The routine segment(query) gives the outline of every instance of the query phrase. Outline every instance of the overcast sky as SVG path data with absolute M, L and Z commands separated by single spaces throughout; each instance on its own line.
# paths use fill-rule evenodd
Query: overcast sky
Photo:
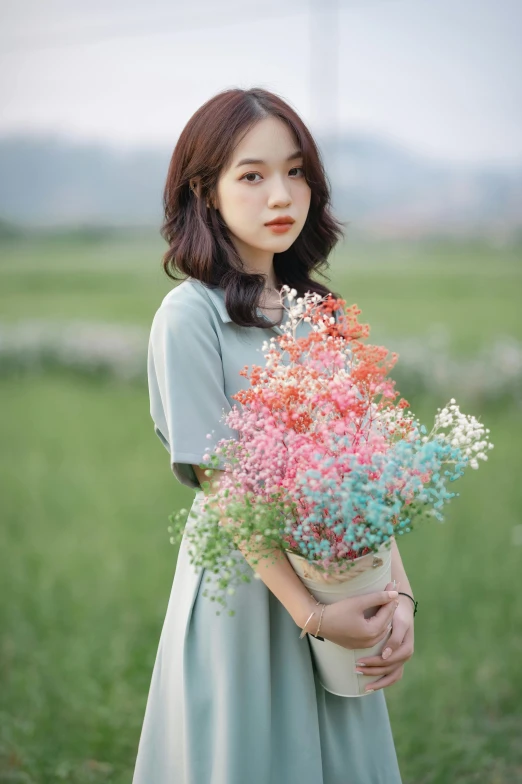
M 82 139 L 106 141 L 118 147 L 155 144 L 172 146 L 187 119 L 207 99 L 225 87 L 261 85 L 287 98 L 316 132 L 332 127 L 371 132 L 433 158 L 460 161 L 522 162 L 522 0 L 339 0 L 338 21 L 310 10 L 336 0 L 194 0 L 188 4 L 173 0 L 0 0 L 0 132 L 56 132 Z

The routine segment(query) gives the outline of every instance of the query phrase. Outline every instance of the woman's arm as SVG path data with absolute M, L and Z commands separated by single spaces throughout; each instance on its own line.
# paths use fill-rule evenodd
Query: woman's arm
M 240 545 L 239 549 L 253 569 L 287 610 L 297 625 L 302 629 L 312 610 L 316 607 L 316 603 L 292 567 L 284 552 L 280 549 L 266 550 L 267 557 L 260 558 L 257 564 L 251 563 L 249 553 Z M 205 473 L 206 469 L 202 469 L 196 465 L 192 465 L 201 485 L 209 480 Z M 215 469 L 211 480 L 211 489 L 215 489 L 219 485 L 220 477 L 224 472 Z M 315 617 L 316 627 L 310 621 L 310 630 L 315 631 L 319 619 Z
M 395 538 L 392 541 L 392 554 L 391 577 L 396 580 L 397 586 L 400 582 L 400 590 L 411 595 L 414 599 L 414 596 L 404 568 L 399 550 Z M 404 599 L 411 604 L 410 600 L 406 597 L 399 596 L 399 599 Z

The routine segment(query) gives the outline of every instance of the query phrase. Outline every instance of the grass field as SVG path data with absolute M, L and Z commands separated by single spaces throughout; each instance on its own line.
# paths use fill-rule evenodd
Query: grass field
M 522 248 L 509 246 L 496 248 L 471 242 L 451 243 L 434 240 L 428 243 L 347 242 L 332 256 L 329 286 L 362 308 L 361 320 L 372 324 L 372 340 L 380 341 L 391 335 L 423 335 L 434 325 L 444 325 L 449 332 L 455 352 L 471 352 L 497 334 L 510 334 L 522 341 L 522 319 L 519 312 L 522 295 Z M 161 299 L 173 285 L 161 268 L 163 241 L 139 234 L 118 241 L 103 238 L 84 244 L 68 239 L 6 245 L 0 249 L 0 311 L 2 320 L 14 321 L 23 318 L 77 318 L 148 326 Z
M 175 567 L 175 552 L 168 542 L 168 514 L 193 496 L 170 476 L 167 454 L 152 431 L 146 389 L 56 373 L 42 376 L 0 378 L 0 490 L 3 510 L 0 534 L 0 672 L 0 781 L 19 784 L 92 783 L 130 783 L 153 664 Z M 492 405 L 476 412 L 488 425 L 495 448 L 478 472 L 471 472 L 454 487 L 462 494 L 450 507 L 445 524 L 434 523 L 398 541 L 419 608 L 416 620 L 416 650 L 401 682 L 385 690 L 404 784 L 519 784 L 522 780 L 522 602 L 518 594 L 522 547 L 516 544 L 522 501 L 520 477 L 521 410 Z M 496 334 L 522 335 L 519 310 L 521 275 L 516 251 L 488 247 L 359 246 L 336 257 L 332 285 L 363 308 L 363 316 L 384 334 L 422 334 L 428 323 L 448 324 L 456 352 L 472 350 Z M 29 317 L 86 318 L 148 325 L 162 295 L 170 286 L 157 269 L 161 246 L 146 241 L 91 244 L 80 248 L 66 240 L 42 247 L 11 247 L 0 262 L 1 311 L 11 320 Z M 412 407 L 427 423 L 443 401 L 411 398 Z

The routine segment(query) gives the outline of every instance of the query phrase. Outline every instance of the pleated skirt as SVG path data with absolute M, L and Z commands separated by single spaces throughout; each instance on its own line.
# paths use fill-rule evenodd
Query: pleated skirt
M 319 683 L 307 638 L 299 639 L 299 629 L 283 605 L 258 578 L 239 586 L 233 596 L 228 597 L 228 607 L 235 610 L 235 616 L 216 615 L 217 604 L 204 595 L 206 570 L 197 570 L 190 564 L 185 536 L 180 546 L 172 589 L 160 639 L 148 696 L 132 784 L 401 784 L 401 778 L 383 689 L 361 698 L 344 698 L 329 693 Z M 192 508 L 197 511 L 204 495 L 197 491 Z

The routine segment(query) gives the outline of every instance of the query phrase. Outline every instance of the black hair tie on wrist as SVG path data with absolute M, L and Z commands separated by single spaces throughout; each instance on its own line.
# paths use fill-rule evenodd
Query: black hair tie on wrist
M 408 594 L 403 592 L 399 592 L 401 591 L 397 592 L 401 595 L 404 595 L 411 599 L 414 605 L 414 617 L 415 617 L 417 610 L 418 602 L 414 600 L 414 598 Z

